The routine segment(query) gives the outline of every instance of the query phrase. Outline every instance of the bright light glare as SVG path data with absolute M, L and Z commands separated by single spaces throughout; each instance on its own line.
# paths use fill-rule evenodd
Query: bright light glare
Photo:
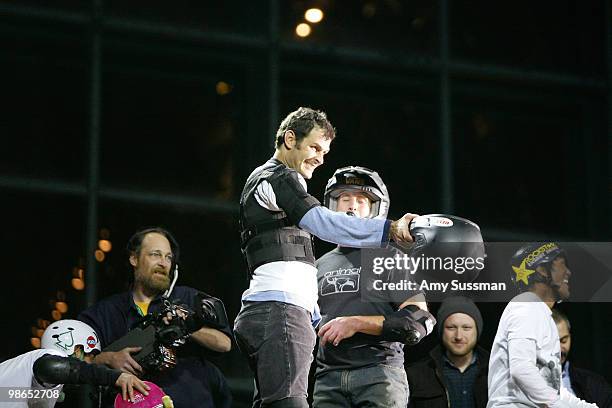
M 308 9 L 305 13 L 305 18 L 308 22 L 313 23 L 318 23 L 323 19 L 324 15 L 323 11 L 317 8 L 310 8 L 312 9 Z
M 227 83 L 223 81 L 221 81 L 216 84 L 216 91 L 218 95 L 226 95 L 231 92 L 231 86 Z
M 62 301 L 59 301 L 55 303 L 55 307 L 60 313 L 64 314 L 68 311 L 68 307 L 67 303 Z
M 84 289 L 85 285 L 84 281 L 78 278 L 73 278 L 71 281 L 71 283 L 74 289 L 78 290 L 82 290 Z
M 298 25 L 295 30 L 296 34 L 300 37 L 307 37 L 311 32 L 311 28 L 308 24 L 304 23 L 302 23 Z
M 98 241 L 98 246 L 100 250 L 107 253 L 111 251 L 112 249 L 112 245 L 111 241 L 103 239 Z
M 96 250 L 94 256 L 95 254 L 95 259 L 99 262 L 103 262 L 105 258 L 105 253 L 101 250 L 97 249 L 99 250 Z

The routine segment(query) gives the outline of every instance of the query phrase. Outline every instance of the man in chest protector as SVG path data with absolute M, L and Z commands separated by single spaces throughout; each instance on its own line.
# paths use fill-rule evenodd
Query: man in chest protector
M 308 108 L 298 108 L 282 121 L 275 137 L 275 151 L 272 158 L 252 172 L 245 184 L 240 201 L 241 245 L 248 269 L 249 287 L 242 295 L 242 308 L 235 322 L 235 336 L 241 352 L 247 356 L 255 378 L 254 407 L 307 407 L 307 381 L 316 336 L 313 327 L 320 318 L 317 306 L 317 279 L 311 234 L 329 242 L 351 247 L 385 247 L 390 240 L 405 242 L 412 241 L 407 225 L 416 215 L 408 213 L 396 221 L 384 219 L 363 219 L 332 211 L 322 206 L 319 201 L 306 191 L 306 179 L 310 179 L 315 169 L 321 165 L 335 135 L 335 130 L 324 113 Z

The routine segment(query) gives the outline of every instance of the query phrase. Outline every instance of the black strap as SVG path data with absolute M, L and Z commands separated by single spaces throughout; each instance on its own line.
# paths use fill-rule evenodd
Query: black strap
M 257 224 L 253 225 L 241 232 L 241 247 L 244 248 L 250 239 L 257 235 L 271 230 L 278 229 L 286 227 L 293 225 L 290 221 L 286 216 L 282 218 L 264 222 Z
M 299 261 L 314 265 L 315 259 L 312 238 L 310 234 L 304 231 L 297 229 L 287 229 L 283 230 L 277 230 L 276 234 L 261 235 L 252 240 L 243 250 L 244 255 L 249 269 L 249 280 L 253 271 L 259 266 L 269 262 L 278 261 Z

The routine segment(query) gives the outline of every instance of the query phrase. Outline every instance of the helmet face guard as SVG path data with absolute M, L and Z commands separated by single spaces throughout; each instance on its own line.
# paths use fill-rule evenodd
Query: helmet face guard
M 59 320 L 50 324 L 45 331 L 41 339 L 41 348 L 46 349 L 55 349 L 68 355 L 72 355 L 76 346 L 81 345 L 85 354 L 90 353 L 96 350 L 100 352 L 101 348 L 98 336 L 92 327 L 83 322 L 76 320 Z
M 486 255 L 484 243 L 479 226 L 472 221 L 458 216 L 446 214 L 430 214 L 416 217 L 410 223 L 409 227 L 410 233 L 414 239 L 414 243 L 409 250 L 410 256 L 415 257 L 437 258 L 444 259 L 448 258 L 455 259 L 459 258 L 485 261 Z M 467 270 L 455 268 L 454 273 L 449 273 L 445 268 L 419 272 L 430 280 L 437 281 L 450 281 L 454 279 L 464 282 L 472 282 L 477 278 L 482 268 L 476 267 Z
M 387 218 L 390 202 L 389 195 L 386 186 L 377 172 L 361 166 L 348 166 L 336 170 L 333 176 L 328 180 L 324 196 L 324 205 L 332 211 L 336 211 L 338 206 L 338 198 L 344 193 L 360 193 L 368 197 L 371 203 L 370 213 L 368 218 L 379 218 L 383 219 Z

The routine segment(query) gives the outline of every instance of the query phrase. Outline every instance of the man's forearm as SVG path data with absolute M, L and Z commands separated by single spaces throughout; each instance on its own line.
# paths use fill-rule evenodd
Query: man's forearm
M 556 402 L 560 398 L 556 390 L 549 386 L 540 373 L 536 364 L 536 344 L 535 340 L 527 338 L 520 338 L 518 339 L 510 339 L 508 343 L 509 367 L 510 375 L 513 381 L 533 403 L 548 406 Z
M 93 362 L 95 364 L 102 365 L 111 366 L 110 361 L 111 363 L 110 357 L 112 352 L 101 352 L 94 357 Z
M 221 352 L 227 352 L 231 350 L 231 341 L 229 337 L 224 333 L 216 329 L 211 328 L 207 327 L 203 327 L 198 330 L 194 332 L 189 337 L 194 340 L 197 344 L 208 348 L 214 351 Z
M 425 297 L 423 293 L 418 293 L 405 301 L 400 305 L 400 309 L 404 308 L 409 305 L 415 305 L 421 309 L 422 310 L 428 311 L 428 309 Z
M 380 315 L 381 316 L 351 316 L 349 317 L 354 325 L 355 331 L 358 332 L 371 335 L 381 335 L 382 333 L 383 321 L 385 320 L 384 316 Z
M 361 248 L 367 247 L 376 248 L 380 248 L 389 237 L 384 235 L 386 220 L 374 219 L 366 219 L 355 217 L 350 217 L 343 213 L 334 212 L 324 207 L 318 206 L 309 210 L 300 221 L 299 226 L 300 227 L 323 240 L 348 247 Z
M 350 324 L 355 332 L 378 336 L 382 334 L 383 323 L 385 319 L 385 317 L 381 315 L 376 315 L 372 316 L 348 316 L 344 318 L 349 320 Z M 421 309 L 426 311 L 428 310 L 424 295 L 421 293 L 415 295 L 403 302 L 399 309 L 401 309 L 409 305 L 415 305 Z

